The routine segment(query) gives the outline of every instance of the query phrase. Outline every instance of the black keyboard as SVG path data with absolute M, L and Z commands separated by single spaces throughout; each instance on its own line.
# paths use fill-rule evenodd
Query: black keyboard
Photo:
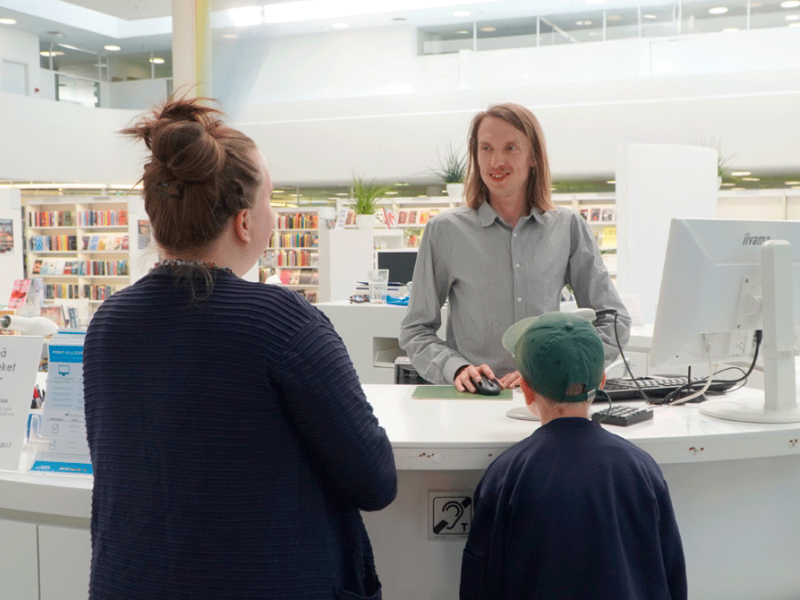
M 607 380 L 603 390 L 610 397 L 612 401 L 643 400 L 636 385 L 637 382 L 647 396 L 653 398 L 663 398 L 676 389 L 687 383 L 687 376 L 649 376 L 636 379 L 636 384 L 633 379 L 619 378 L 611 378 Z M 725 392 L 736 384 L 732 382 L 712 382 L 706 394 L 720 394 Z M 700 377 L 691 377 L 692 384 L 704 384 L 706 378 Z M 602 395 L 598 395 L 596 402 L 603 400 Z

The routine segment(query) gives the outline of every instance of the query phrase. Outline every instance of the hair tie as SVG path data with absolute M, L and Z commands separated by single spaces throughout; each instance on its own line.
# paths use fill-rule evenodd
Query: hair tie
M 156 190 L 160 195 L 169 197 L 175 199 L 179 200 L 183 199 L 184 195 L 184 186 L 180 184 L 173 184 L 164 182 L 157 184 Z

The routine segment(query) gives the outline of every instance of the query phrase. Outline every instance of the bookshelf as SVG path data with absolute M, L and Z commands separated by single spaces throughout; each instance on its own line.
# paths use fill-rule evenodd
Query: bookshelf
M 87 196 L 45 196 L 25 198 L 23 202 L 27 277 L 42 279 L 44 305 L 61 304 L 80 305 L 88 318 L 96 309 L 112 293 L 130 284 L 129 227 L 127 199 Z
M 275 208 L 275 229 L 269 246 L 260 260 L 259 278 L 263 283 L 273 270 L 278 277 L 282 285 L 299 292 L 312 302 L 316 302 L 318 298 L 319 278 L 319 209 Z

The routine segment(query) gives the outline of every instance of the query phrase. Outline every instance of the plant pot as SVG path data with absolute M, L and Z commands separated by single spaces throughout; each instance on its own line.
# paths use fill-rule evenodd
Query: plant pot
M 374 228 L 375 224 L 375 214 L 357 214 L 355 218 L 356 222 L 357 229 L 370 229 Z
M 446 186 L 447 193 L 450 198 L 464 199 L 464 183 L 447 183 Z

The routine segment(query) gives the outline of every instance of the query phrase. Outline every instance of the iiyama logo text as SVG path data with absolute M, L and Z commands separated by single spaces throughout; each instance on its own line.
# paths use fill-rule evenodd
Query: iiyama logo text
M 765 242 L 771 239 L 770 236 L 752 236 L 748 233 L 746 233 L 743 240 L 742 245 L 761 245 Z

